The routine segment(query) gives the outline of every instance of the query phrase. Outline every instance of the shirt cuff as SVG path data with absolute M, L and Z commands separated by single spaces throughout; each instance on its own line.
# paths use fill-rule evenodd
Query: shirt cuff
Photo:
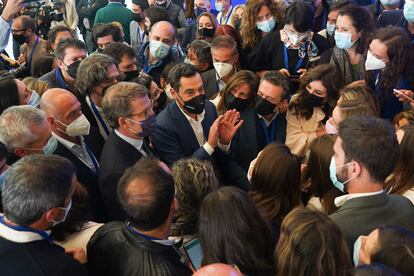
M 228 153 L 230 149 L 231 144 L 231 140 L 230 143 L 227 145 L 222 144 L 219 142 L 218 141 L 218 146 L 223 152 Z
M 204 149 L 208 154 L 209 155 L 211 156 L 213 153 L 214 152 L 214 148 L 209 145 L 207 141 L 203 146 Z

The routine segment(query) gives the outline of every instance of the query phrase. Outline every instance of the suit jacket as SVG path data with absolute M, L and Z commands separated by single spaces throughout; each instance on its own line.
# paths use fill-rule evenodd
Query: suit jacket
M 382 225 L 395 225 L 400 226 L 410 231 L 414 231 L 414 206 L 407 198 L 397 195 L 389 195 L 382 193 L 377 195 L 355 198 L 348 200 L 336 211 L 329 216 L 339 227 L 343 233 L 352 254 L 354 243 L 360 235 L 367 235 L 373 230 Z
M 228 164 L 228 169 L 232 171 L 232 182 L 239 184 L 236 186 L 248 187 L 249 183 L 247 177 L 247 172 L 250 164 L 257 156 L 260 151 L 267 145 L 263 128 L 260 121 L 261 120 L 254 109 L 249 108 L 240 112 L 241 119 L 245 122 L 241 126 L 233 139 L 231 145 L 231 150 L 230 161 Z M 275 141 L 281 143 L 285 143 L 286 135 L 286 122 L 285 113 L 281 113 L 274 119 L 276 124 L 275 131 Z
M 216 76 L 216 71 L 214 68 L 210 70 L 203 73 L 202 76 L 204 86 L 205 94 L 207 99 L 211 99 L 217 92 L 219 92 Z
M 82 97 L 80 100 L 82 113 L 83 113 L 90 123 L 91 126 L 89 135 L 85 136 L 85 139 L 90 146 L 93 152 L 96 153 L 96 158 L 99 160 L 101 153 L 105 143 L 105 139 L 104 138 L 101 134 L 99 130 L 98 122 L 96 121 L 95 117 L 92 112 L 92 111 L 86 102 L 85 97 Z
M 108 214 L 109 220 L 124 220 L 128 217 L 117 199 L 117 188 L 118 182 L 126 169 L 132 166 L 143 156 L 141 152 L 118 136 L 113 130 L 106 141 L 101 155 L 99 177 L 99 185 Z M 147 143 L 145 139 L 143 143 Z M 150 151 L 148 154 L 152 154 Z
M 78 181 L 87 189 L 89 196 L 89 203 L 90 209 L 92 213 L 92 217 L 87 218 L 98 222 L 106 222 L 106 213 L 101 194 L 99 190 L 98 175 L 87 166 L 75 155 L 68 149 L 58 141 L 58 146 L 54 153 L 61 156 L 66 158 L 72 162 L 76 169 L 76 173 Z M 99 160 L 99 156 L 94 153 L 97 160 Z M 91 149 L 92 153 L 94 151 Z

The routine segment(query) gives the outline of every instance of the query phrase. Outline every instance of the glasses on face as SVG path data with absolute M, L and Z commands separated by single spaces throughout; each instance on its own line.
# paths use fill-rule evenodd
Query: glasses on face
M 28 29 L 19 29 L 15 30 L 12 30 L 12 34 L 15 34 L 24 32 Z

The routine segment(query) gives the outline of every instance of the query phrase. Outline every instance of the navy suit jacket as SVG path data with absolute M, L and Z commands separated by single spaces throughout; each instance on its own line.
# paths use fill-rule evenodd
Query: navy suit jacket
M 179 108 L 175 101 L 169 104 L 157 117 L 157 127 L 152 136 L 152 144 L 153 142 L 155 152 L 163 162 L 170 166 L 176 161 L 183 158 L 193 158 L 212 161 L 216 152 L 211 156 L 200 146 L 193 130 L 189 122 L 183 113 Z M 205 109 L 205 115 L 202 124 L 206 142 L 208 137 L 210 128 L 217 117 L 217 113 L 214 105 L 210 102 L 206 100 Z
M 244 122 L 233 139 L 231 145 L 231 151 L 230 160 L 227 165 L 227 170 L 232 172 L 231 178 L 233 183 L 238 184 L 235 186 L 248 187 L 249 183 L 247 177 L 247 172 L 251 161 L 255 159 L 260 151 L 266 146 L 265 135 L 258 116 L 254 109 L 245 109 L 240 114 L 241 118 Z M 275 133 L 275 142 L 281 143 L 285 143 L 286 135 L 286 120 L 285 113 L 281 113 L 274 119 L 276 124 Z

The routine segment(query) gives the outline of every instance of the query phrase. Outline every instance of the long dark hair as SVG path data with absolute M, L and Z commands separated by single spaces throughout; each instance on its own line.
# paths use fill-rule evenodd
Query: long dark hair
M 414 125 L 409 125 L 402 128 L 404 135 L 400 145 L 400 153 L 399 160 L 394 170 L 392 179 L 386 183 L 386 188 L 391 189 L 391 194 L 396 194 L 403 195 L 407 191 L 414 188 L 414 170 L 413 172 L 414 164 Z
M 287 146 L 275 143 L 272 143 L 266 147 L 260 155 L 256 163 L 252 173 L 251 184 L 249 193 L 256 205 L 262 213 L 265 218 L 273 225 L 280 225 L 284 217 L 295 207 L 300 204 L 300 163 L 298 158 L 292 154 Z
M 313 140 L 309 147 L 310 153 L 307 163 L 307 168 L 305 176 L 305 180 L 310 181 L 310 191 L 312 195 L 319 198 L 322 204 L 322 211 L 328 215 L 334 212 L 337 208 L 334 203 L 334 199 L 338 196 L 342 194 L 339 190 L 334 187 L 330 179 L 329 170 L 331 159 L 334 153 L 333 150 L 333 146 L 335 142 L 335 137 L 331 135 L 324 135 Z
M 387 46 L 387 54 L 389 61 L 386 65 L 385 69 L 381 71 L 381 77 L 379 83 L 384 92 L 392 93 L 391 89 L 393 88 L 402 75 L 414 82 L 414 68 L 413 70 L 414 56 L 412 46 L 407 34 L 403 29 L 393 26 L 388 26 L 388 27 L 377 30 L 373 38 L 378 40 Z
M 18 88 L 16 82 L 16 80 L 12 77 L 6 77 L 4 78 L 0 78 L 0 114 L 6 109 L 9 107 L 14 106 L 20 105 L 19 97 L 18 92 Z
M 305 100 L 306 97 L 309 93 L 306 88 L 307 85 L 313 81 L 321 81 L 327 92 L 326 102 L 322 108 L 326 115 L 329 116 L 331 115 L 339 96 L 339 90 L 343 87 L 342 83 L 341 78 L 337 71 L 335 66 L 330 64 L 323 64 L 315 67 L 306 72 L 304 76 L 300 80 L 300 85 L 297 97 L 293 99 L 289 104 L 289 110 L 293 110 L 295 114 L 299 117 L 305 117 L 307 121 L 312 117 L 313 113 L 313 107 L 307 106 Z
M 360 38 L 356 42 L 356 52 L 363 55 L 366 51 L 368 49 L 372 34 L 374 32 L 375 28 L 373 17 L 365 8 L 355 4 L 352 4 L 345 7 L 339 11 L 339 16 L 348 16 L 352 21 L 352 25 L 356 28 L 357 32 L 360 32 L 361 34 Z
M 204 199 L 201 208 L 199 222 L 199 236 L 203 254 L 203 259 L 202 264 L 206 265 L 214 263 L 220 263 L 233 264 L 238 266 L 242 273 L 250 275 L 274 275 L 274 269 L 272 256 L 274 247 L 269 226 L 255 206 L 247 193 L 235 187 L 227 186 L 211 193 Z

